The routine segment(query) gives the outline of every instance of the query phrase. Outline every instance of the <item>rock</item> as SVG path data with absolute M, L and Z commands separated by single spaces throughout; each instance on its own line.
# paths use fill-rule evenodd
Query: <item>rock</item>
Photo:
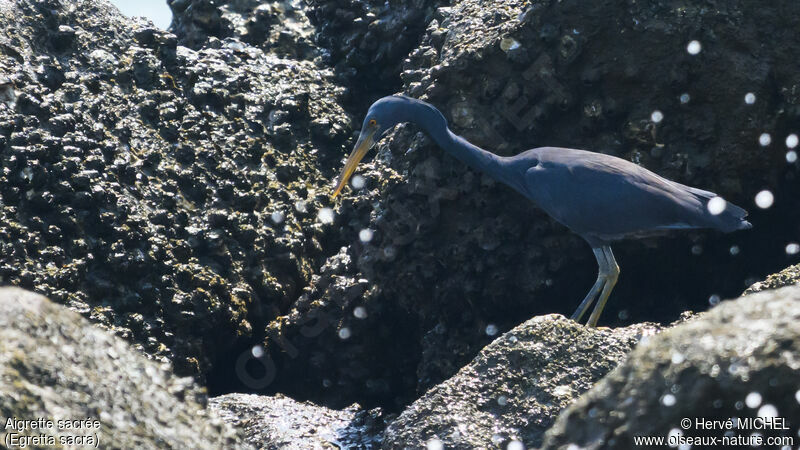
M 542 144 L 579 146 L 621 155 L 675 179 L 714 189 L 747 207 L 756 189 L 773 188 L 777 203 L 768 211 L 754 214 L 755 232 L 735 235 L 690 234 L 668 241 L 614 247 L 623 272 L 603 319 L 612 325 L 647 320 L 671 321 L 683 310 L 704 308 L 710 295 L 737 295 L 746 281 L 785 265 L 784 249 L 798 217 L 797 170 L 776 147 L 797 120 L 796 40 L 780 31 L 761 37 L 762 30 L 790 30 L 795 3 L 769 9 L 738 1 L 724 8 L 695 6 L 676 16 L 669 5 L 642 5 L 610 0 L 589 5 L 573 0 L 552 3 L 396 0 L 283 2 L 172 0 L 174 34 L 120 14 L 104 0 L 0 2 L 0 73 L 0 281 L 41 292 L 133 343 L 155 359 L 172 363 L 178 375 L 193 375 L 216 394 L 238 390 L 285 394 L 341 408 L 353 403 L 399 411 L 427 389 L 454 374 L 492 340 L 487 328 L 503 333 L 536 314 L 572 311 L 591 285 L 596 267 L 586 245 L 516 195 L 444 154 L 410 126 L 398 128 L 363 169 L 364 187 L 331 204 L 330 188 L 370 100 L 399 89 L 439 105 L 457 133 L 504 155 Z M 773 146 L 760 153 L 751 149 L 765 130 L 773 135 Z M 691 39 L 702 41 L 700 55 L 685 54 Z M 752 90 L 758 99 L 750 106 L 740 99 Z M 657 126 L 648 119 L 657 108 L 664 118 Z
M 204 409 L 206 400 L 204 391 L 187 378 L 174 377 L 169 367 L 149 360 L 120 339 L 92 325 L 78 314 L 39 295 L 17 288 L 0 288 L 0 417 L 5 425 L 0 432 L 0 440 L 10 446 L 24 436 L 39 440 L 38 445 L 30 440 L 28 445 L 41 448 L 85 446 L 108 448 L 251 448 L 240 441 L 240 436 L 214 414 Z M 22 421 L 40 421 L 38 427 L 23 424 L 9 427 L 9 420 L 16 424 Z
M 699 317 L 661 333 L 638 346 L 623 363 L 565 410 L 546 434 L 542 449 L 569 448 L 573 445 L 583 448 L 633 448 L 635 436 L 666 436 L 681 433 L 685 437 L 736 435 L 748 440 L 755 431 L 765 439 L 772 436 L 796 436 L 796 428 L 800 421 L 800 407 L 797 400 L 800 383 L 800 329 L 797 325 L 800 318 L 800 287 L 792 286 L 752 294 L 738 299 L 724 302 Z M 723 430 L 704 431 L 697 428 L 695 420 L 732 420 L 774 416 L 784 418 L 789 430 L 754 429 L 752 425 L 730 432 Z M 690 427 L 682 429 L 680 421 L 689 417 Z
M 672 322 L 683 310 L 705 310 L 709 297 L 737 295 L 754 280 L 785 265 L 784 245 L 795 238 L 800 211 L 798 165 L 786 165 L 782 143 L 800 118 L 796 92 L 800 78 L 789 62 L 798 51 L 798 43 L 783 44 L 783 31 L 770 35 L 762 50 L 762 29 L 791 30 L 789 11 L 796 11 L 800 4 L 786 1 L 770 9 L 739 0 L 723 8 L 695 6 L 677 16 L 668 4 L 572 1 L 546 2 L 464 0 L 435 12 L 420 42 L 403 63 L 403 93 L 428 100 L 443 111 L 454 131 L 476 144 L 506 156 L 543 144 L 583 148 L 617 155 L 677 181 L 712 190 L 752 211 L 753 231 L 728 235 L 698 231 L 659 240 L 623 243 L 613 247 L 623 272 L 600 323 L 616 325 L 646 320 Z M 350 337 L 372 351 L 402 348 L 408 365 L 417 367 L 407 382 L 392 384 L 424 390 L 457 372 L 487 341 L 482 331 L 491 323 L 504 332 L 528 317 L 545 313 L 571 313 L 589 289 L 597 271 L 587 244 L 519 196 L 443 152 L 413 126 L 402 126 L 377 146 L 375 158 L 358 169 L 367 180 L 364 190 L 347 190 L 337 213 L 343 217 L 338 233 L 355 241 L 361 228 L 375 231 L 371 242 L 350 244 L 347 253 L 352 263 L 347 270 L 313 278 L 304 305 L 353 325 L 349 315 L 357 305 L 398 305 L 403 318 L 417 326 L 397 326 L 390 342 L 361 339 L 359 330 Z M 776 202 L 766 213 L 753 206 L 753 197 L 766 185 L 776 192 Z M 362 296 L 344 302 L 333 287 L 354 285 L 366 279 Z M 764 131 L 776 137 L 766 153 L 753 151 Z M 326 350 L 336 338 L 332 333 L 317 349 L 331 359 L 343 358 Z M 697 56 L 687 52 L 687 45 L 696 38 L 703 49 Z M 746 92 L 754 92 L 758 100 L 752 105 L 743 101 Z M 656 124 L 650 115 L 658 109 L 664 118 Z M 329 18 L 339 3 L 319 2 L 330 7 Z M 366 107 L 354 114 L 362 120 Z
M 388 2 L 376 0 L 299 1 L 287 0 L 264 2 L 253 0 L 169 0 L 173 14 L 172 31 L 178 35 L 181 44 L 197 50 L 210 45 L 213 39 L 236 39 L 280 56 L 311 60 L 335 69 L 338 81 L 350 89 L 346 104 L 352 112 L 359 112 L 376 98 L 396 92 L 401 88 L 402 61 L 418 43 L 438 7 L 450 4 L 449 0 L 422 2 L 418 0 L 405 0 Z
M 641 324 L 612 330 L 587 328 L 559 315 L 547 315 L 530 319 L 497 339 L 483 349 L 474 360 L 449 379 L 431 389 L 409 407 L 388 427 L 383 449 L 424 448 L 429 441 L 437 440 L 447 448 L 506 448 L 511 441 L 520 441 L 529 449 L 540 445 L 544 434 L 560 411 L 615 367 L 638 341 L 656 333 L 659 328 L 651 324 Z
M 743 295 L 746 295 L 766 290 L 779 288 L 800 283 L 800 264 L 790 266 L 777 273 L 769 275 L 765 280 L 757 282 L 752 285 L 745 291 Z
M 421 1 L 417 0 L 394 0 L 390 2 L 379 0 L 337 0 L 333 1 L 309 0 L 308 5 L 308 16 L 317 29 L 316 42 L 328 52 L 325 62 L 336 69 L 338 75 L 353 90 L 351 98 L 353 112 L 362 114 L 371 102 L 382 96 L 397 92 L 402 85 L 400 77 L 403 61 L 412 49 L 418 45 L 427 25 L 434 18 L 437 8 L 451 4 L 450 0 Z
M 314 28 L 306 16 L 306 3 L 294 0 L 283 0 L 268 2 L 253 0 L 219 1 L 215 0 L 168 0 L 168 4 L 173 12 L 173 19 L 170 29 L 177 34 L 181 44 L 197 50 L 209 46 L 213 46 L 213 40 L 228 38 L 258 47 L 267 52 L 278 56 L 311 60 L 322 54 L 313 41 Z
M 382 440 L 382 419 L 380 410 L 365 411 L 354 405 L 342 410 L 333 410 L 307 402 L 298 402 L 282 395 L 270 396 L 261 396 L 250 394 L 228 394 L 209 399 L 209 408 L 235 428 L 242 429 L 248 442 L 259 448 L 304 449 L 376 448 Z
M 0 281 L 43 293 L 129 341 L 159 361 L 171 361 L 178 375 L 195 375 L 200 382 L 230 353 L 261 338 L 268 323 L 283 314 L 308 283 L 313 272 L 343 245 L 316 217 L 352 131 L 350 119 L 336 101 L 345 90 L 333 82 L 334 73 L 309 62 L 282 58 L 240 41 L 228 40 L 198 51 L 177 45 L 177 36 L 154 28 L 149 22 L 125 18 L 105 0 L 84 0 L 72 2 L 26 0 L 0 3 L 0 25 L 15 37 L 1 41 L 0 69 L 13 87 L 0 113 Z M 47 42 L 64 38 L 71 35 L 68 45 L 56 48 Z M 308 130 L 321 119 L 327 125 L 312 133 Z M 281 178 L 278 166 L 292 175 Z M 211 389 L 233 389 L 226 384 Z M 280 212 L 281 222 L 271 219 Z

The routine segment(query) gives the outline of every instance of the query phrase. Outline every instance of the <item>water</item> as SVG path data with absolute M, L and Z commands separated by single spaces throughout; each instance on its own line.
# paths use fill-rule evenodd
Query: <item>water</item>
M 785 141 L 786 146 L 791 149 L 795 148 L 798 144 L 798 136 L 795 134 L 791 134 L 789 135 L 788 135 Z
M 370 229 L 362 229 L 359 233 L 359 239 L 362 243 L 366 243 L 370 242 L 373 238 L 374 236 L 374 232 Z
M 726 201 L 718 196 L 711 199 L 707 204 L 707 208 L 710 214 L 714 215 L 718 215 L 722 213 L 726 208 Z
M 662 112 L 658 110 L 656 110 L 651 113 L 651 121 L 655 123 L 659 123 L 663 120 L 664 116 Z
M 444 450 L 444 446 L 442 442 L 438 439 L 433 438 L 428 441 L 427 440 L 426 446 L 427 450 Z
M 779 416 L 777 408 L 771 404 L 765 404 L 758 409 L 757 416 L 764 418 L 766 417 L 771 418 L 777 417 Z
M 325 207 L 319 210 L 318 215 L 318 220 L 323 224 L 330 224 L 334 222 L 335 215 L 333 210 L 331 208 Z
M 507 446 L 507 450 L 525 450 L 525 447 L 523 443 L 517 440 L 513 440 L 509 442 Z
M 696 40 L 692 40 L 694 41 L 689 42 L 686 49 L 689 54 L 692 55 L 696 55 L 700 53 L 702 49 L 702 46 L 700 42 Z
M 766 209 L 772 206 L 774 202 L 774 197 L 771 191 L 767 190 L 761 190 L 755 197 L 755 202 L 758 207 L 762 209 Z
M 752 409 L 756 408 L 760 405 L 762 401 L 762 397 L 760 393 L 756 392 L 752 392 L 747 395 L 745 399 L 745 403 L 748 407 Z
M 359 307 L 354 308 L 353 314 L 356 318 L 361 319 L 365 319 L 368 315 L 366 308 L 362 306 L 357 306 Z
M 366 180 L 363 176 L 359 175 L 356 175 L 352 177 L 351 181 L 351 185 L 354 189 L 358 190 L 363 188 L 366 184 Z

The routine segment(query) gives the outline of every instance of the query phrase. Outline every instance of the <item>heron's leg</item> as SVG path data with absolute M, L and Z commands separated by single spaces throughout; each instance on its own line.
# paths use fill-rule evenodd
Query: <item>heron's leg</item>
M 594 253 L 598 263 L 598 276 L 596 281 L 584 299 L 580 304 L 576 311 L 571 315 L 571 320 L 578 322 L 586 312 L 605 284 L 604 270 L 603 270 L 606 265 L 606 258 L 602 248 L 593 248 L 593 253 Z
M 605 256 L 605 260 L 607 264 L 606 282 L 596 304 L 594 309 L 587 322 L 587 326 L 595 327 L 607 301 L 611 292 L 617 281 L 620 271 L 619 267 L 616 262 L 611 249 L 609 246 L 603 246 L 602 250 Z

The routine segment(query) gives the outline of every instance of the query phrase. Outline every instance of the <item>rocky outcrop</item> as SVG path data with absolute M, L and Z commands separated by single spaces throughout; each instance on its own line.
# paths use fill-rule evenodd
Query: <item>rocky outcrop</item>
M 286 0 L 263 2 L 255 0 L 168 0 L 173 15 L 172 30 L 181 43 L 195 49 L 216 45 L 220 39 L 230 38 L 242 41 L 282 56 L 312 60 L 335 70 L 338 81 L 349 87 L 345 103 L 353 112 L 359 112 L 379 97 L 397 92 L 402 86 L 401 74 L 403 60 L 418 45 L 427 25 L 433 18 L 438 7 L 450 5 L 450 0 L 423 1 L 415 0 L 364 0 L 308 1 Z
M 1 288 L 0 293 L 0 415 L 4 426 L 0 431 L 0 439 L 8 448 L 23 446 L 39 448 L 68 447 L 133 448 L 249 448 L 227 424 L 205 409 L 206 394 L 188 378 L 179 378 L 173 375 L 168 365 L 161 365 L 149 360 L 122 340 L 94 326 L 76 313 L 41 296 L 18 288 Z
M 443 110 L 454 130 L 476 143 L 506 156 L 537 145 L 575 146 L 616 154 L 678 181 L 710 188 L 753 211 L 754 231 L 731 235 L 697 232 L 666 240 L 615 245 L 623 272 L 603 320 L 616 325 L 645 320 L 673 321 L 683 310 L 701 310 L 720 297 L 736 295 L 755 278 L 784 264 L 784 255 L 766 250 L 783 247 L 794 231 L 786 224 L 800 218 L 796 195 L 781 195 L 768 213 L 759 213 L 751 198 L 766 185 L 777 193 L 797 191 L 796 167 L 786 164 L 782 143 L 797 112 L 791 89 L 799 82 L 795 73 L 776 63 L 792 57 L 794 45 L 774 44 L 764 54 L 719 37 L 743 34 L 753 43 L 759 28 L 786 29 L 785 17 L 757 12 L 742 1 L 726 9 L 694 7 L 680 18 L 664 6 L 644 7 L 611 0 L 587 6 L 573 1 L 538 4 L 465 0 L 448 7 L 422 11 L 430 20 L 418 46 L 401 65 L 404 93 L 427 99 Z M 379 146 L 374 159 L 359 170 L 366 179 L 364 189 L 349 190 L 336 210 L 335 232 L 345 247 L 323 261 L 294 303 L 266 327 L 265 345 L 273 378 L 270 386 L 289 395 L 342 407 L 354 402 L 400 408 L 468 363 L 491 340 L 486 327 L 506 332 L 530 316 L 554 312 L 570 313 L 591 285 L 597 267 L 586 244 L 517 195 L 443 153 L 412 127 L 405 125 Z M 345 103 L 364 102 L 351 110 L 361 119 L 372 92 L 378 92 L 391 71 L 379 76 L 369 70 L 388 70 L 394 57 L 372 65 L 369 58 L 388 56 L 379 46 L 396 44 L 378 37 L 387 26 L 403 27 L 403 19 L 385 21 L 364 2 L 310 2 L 308 11 L 321 46 L 328 49 L 337 71 L 364 79 L 340 78 L 351 93 Z M 753 151 L 762 132 L 771 132 L 772 144 L 761 153 Z M 745 65 L 776 71 L 777 77 L 737 69 Z M 686 47 L 695 38 L 702 46 L 699 54 L 690 54 Z M 758 98 L 752 105 L 743 100 L 750 90 Z M 650 115 L 657 109 L 664 118 L 656 124 Z
M 399 411 L 432 386 L 453 375 L 499 334 L 540 313 L 571 312 L 591 284 L 596 267 L 586 245 L 517 196 L 447 156 L 409 126 L 398 128 L 361 172 L 366 183 L 334 206 L 327 195 L 367 103 L 398 88 L 441 107 L 456 132 L 503 155 L 545 143 L 583 147 L 621 155 L 676 180 L 715 190 L 744 206 L 764 186 L 775 191 L 775 205 L 766 213 L 753 215 L 754 231 L 727 237 L 704 233 L 656 243 L 658 254 L 637 243 L 615 247 L 623 272 L 604 318 L 608 324 L 672 320 L 683 310 L 704 308 L 710 295 L 737 295 L 746 281 L 786 263 L 769 249 L 784 248 L 798 216 L 797 182 L 796 165 L 787 165 L 782 143 L 797 115 L 796 41 L 782 35 L 798 5 L 783 1 L 769 9 L 738 1 L 723 8 L 699 4 L 676 13 L 667 5 L 631 5 L 624 1 L 531 3 L 464 0 L 457 2 L 377 1 L 283 2 L 172 0 L 175 35 L 121 16 L 103 0 L 25 0 L 0 4 L 0 116 L 0 274 L 3 282 L 41 292 L 128 340 L 158 360 L 172 362 L 177 373 L 197 375 L 216 393 L 240 390 L 279 392 L 341 408 L 356 402 Z M 764 131 L 772 135 L 769 147 L 753 151 Z M 685 52 L 692 39 L 701 43 L 699 54 Z M 752 105 L 743 101 L 747 91 L 756 95 Z
M 707 309 L 710 299 L 737 295 L 757 278 L 786 264 L 782 250 L 795 236 L 799 214 L 797 165 L 786 164 L 784 140 L 800 118 L 800 105 L 796 94 L 800 81 L 790 62 L 798 52 L 797 42 L 786 42 L 781 31 L 764 36 L 761 30 L 791 30 L 790 14 L 799 4 L 786 1 L 767 9 L 750 2 L 735 2 L 722 8 L 703 3 L 678 11 L 668 4 L 635 4 L 614 0 L 591 3 L 577 1 L 541 2 L 464 0 L 436 11 L 420 43 L 403 65 L 404 93 L 428 100 L 442 110 L 456 133 L 503 156 L 541 145 L 569 146 L 610 153 L 638 163 L 673 180 L 713 190 L 751 210 L 754 230 L 729 236 L 711 232 L 675 233 L 678 237 L 614 246 L 623 273 L 602 320 L 609 325 L 645 320 L 672 321 L 682 311 Z M 345 218 L 340 234 L 355 237 L 361 228 L 374 231 L 370 242 L 348 248 L 349 267 L 312 281 L 309 292 L 311 308 L 339 318 L 353 331 L 351 311 L 361 304 L 399 304 L 416 325 L 389 332 L 395 338 L 383 348 L 420 349 L 416 375 L 418 393 L 453 374 L 487 342 L 482 331 L 491 323 L 503 331 L 534 315 L 553 312 L 570 313 L 591 285 L 597 267 L 587 245 L 509 189 L 468 168 L 439 149 L 413 127 L 405 125 L 379 146 L 371 165 L 360 170 L 368 178 L 364 190 L 348 190 L 337 212 Z M 752 198 L 766 186 L 776 192 L 776 203 L 765 213 L 755 206 Z M 761 133 L 770 133 L 772 143 L 764 148 L 758 145 Z M 696 39 L 701 52 L 692 55 L 687 48 Z M 744 100 L 749 91 L 757 98 L 751 105 Z M 330 337 L 315 349 L 329 348 Z M 339 294 L 347 286 L 349 297 Z
M 660 436 L 666 439 L 671 436 L 677 446 L 677 436 L 696 438 L 706 436 L 721 438 L 726 435 L 751 439 L 751 434 L 758 433 L 766 447 L 773 447 L 765 439 L 777 436 L 796 436 L 796 428 L 800 420 L 799 394 L 800 375 L 800 287 L 793 286 L 757 293 L 722 303 L 700 317 L 661 333 L 638 346 L 623 363 L 563 412 L 545 436 L 543 448 L 571 448 L 622 449 L 633 448 L 635 436 Z M 783 418 L 777 429 L 759 429 L 746 425 L 730 432 L 726 429 L 705 430 L 696 426 L 696 420 L 738 421 L 738 419 Z
M 352 88 L 353 94 L 349 99 L 352 111 L 363 113 L 371 102 L 382 96 L 393 94 L 402 88 L 401 75 L 403 62 L 410 52 L 419 44 L 427 25 L 434 18 L 438 8 L 449 6 L 451 0 L 422 1 L 418 0 L 394 0 L 390 1 L 374 0 L 310 0 L 307 14 L 317 29 L 316 42 L 327 51 L 324 61 L 335 69 L 341 80 Z
M 261 396 L 249 394 L 229 394 L 210 399 L 209 408 L 233 426 L 243 430 L 248 442 L 259 448 L 272 448 L 304 450 L 309 449 L 326 449 L 357 448 L 370 449 L 379 447 L 382 438 L 383 420 L 380 410 L 363 411 L 356 404 L 341 410 L 333 410 L 307 402 L 298 402 L 282 395 L 270 396 Z
M 0 26 L 14 36 L 2 38 L 0 64 L 6 101 L 0 108 L 0 276 L 3 282 L 32 289 L 66 305 L 133 342 L 158 359 L 173 362 L 177 374 L 201 375 L 241 340 L 253 340 L 295 300 L 324 256 L 336 253 L 343 243 L 318 217 L 331 177 L 351 132 L 349 118 L 335 101 L 343 89 L 332 83 L 332 72 L 307 63 L 278 57 L 232 39 L 197 51 L 177 45 L 176 37 L 142 22 L 125 18 L 104 1 L 61 2 L 54 0 L 9 2 L 0 5 Z
M 279 56 L 310 60 L 322 54 L 313 42 L 315 30 L 307 18 L 305 2 L 294 0 L 286 0 L 267 2 L 252 0 L 220 1 L 211 0 L 167 0 L 173 14 L 173 20 L 169 30 L 177 35 L 180 43 L 194 49 L 219 46 L 219 41 L 229 38 L 243 42 Z
M 755 283 L 748 288 L 744 293 L 745 295 L 766 290 L 776 289 L 781 287 L 800 284 L 800 264 L 790 266 L 774 274 L 769 275 L 763 280 Z
M 659 330 L 657 326 L 645 324 L 611 330 L 589 329 L 557 314 L 533 318 L 506 333 L 481 350 L 477 357 L 454 376 L 431 389 L 411 405 L 387 428 L 383 449 L 423 448 L 433 440 L 447 448 L 506 448 L 514 440 L 530 448 L 541 445 L 543 433 L 548 429 L 559 412 L 615 367 L 639 340 L 648 339 Z

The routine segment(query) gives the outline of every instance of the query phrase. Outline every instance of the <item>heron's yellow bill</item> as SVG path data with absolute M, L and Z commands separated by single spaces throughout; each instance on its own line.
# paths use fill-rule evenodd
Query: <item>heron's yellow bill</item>
M 332 196 L 334 198 L 338 195 L 347 183 L 349 179 L 354 172 L 358 164 L 372 146 L 375 129 L 371 129 L 361 133 L 352 153 L 350 154 L 340 175 L 337 186 Z

